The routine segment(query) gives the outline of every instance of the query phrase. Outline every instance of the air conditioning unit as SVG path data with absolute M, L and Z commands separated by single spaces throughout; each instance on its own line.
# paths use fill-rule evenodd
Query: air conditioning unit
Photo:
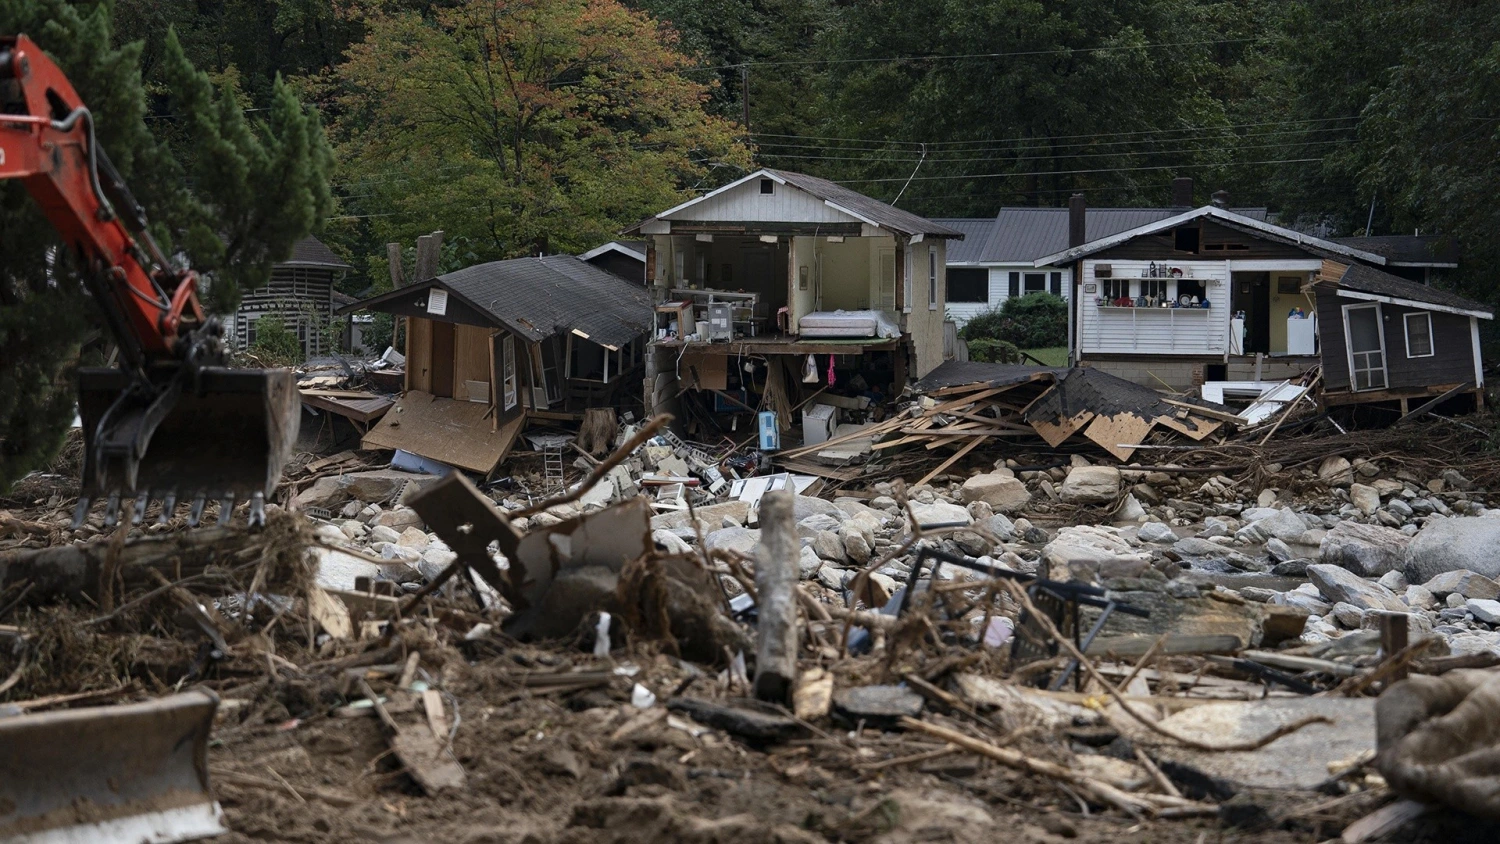
M 727 341 L 733 338 L 733 306 L 728 303 L 709 303 L 708 308 L 708 323 L 706 332 L 708 341 Z

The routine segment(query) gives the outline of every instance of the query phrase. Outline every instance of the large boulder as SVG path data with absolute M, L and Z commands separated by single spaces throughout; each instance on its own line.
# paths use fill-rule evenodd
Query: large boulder
M 349 496 L 345 491 L 339 477 L 324 477 L 316 480 L 313 484 L 296 495 L 292 502 L 292 510 L 305 511 L 312 507 L 331 511 L 336 510 L 345 502 L 349 500 Z
M 1113 501 L 1120 494 L 1121 474 L 1117 468 L 1106 466 L 1076 466 L 1071 468 L 1063 482 L 1060 492 L 1062 500 L 1073 503 L 1107 503 Z
M 1308 530 L 1307 523 L 1300 514 L 1290 508 L 1278 508 L 1268 516 L 1253 522 L 1254 527 L 1266 538 L 1274 537 L 1288 543 L 1296 543 Z
M 698 507 L 693 511 L 699 519 L 710 525 L 719 526 L 723 518 L 727 517 L 742 524 L 748 517 L 750 506 L 745 501 L 732 500 L 703 507 Z M 661 529 L 693 528 L 692 515 L 687 509 L 654 515 L 651 520 L 652 530 Z
M 918 523 L 922 525 L 932 525 L 958 523 L 967 525 L 972 523 L 972 517 L 966 508 L 950 503 L 939 501 L 929 504 L 913 504 L 911 509 Z
M 962 495 L 965 502 L 981 501 L 989 505 L 995 512 L 1009 514 L 1021 510 L 1030 502 L 1031 494 L 1023 482 L 1008 474 L 990 473 L 973 476 L 966 480 L 962 487 Z
M 793 506 L 793 513 L 794 521 L 799 522 L 813 515 L 822 514 L 841 519 L 845 517 L 844 512 L 831 501 L 808 496 L 795 495 Z
M 1366 516 L 1372 515 L 1380 508 L 1381 498 L 1379 492 L 1374 487 L 1359 483 L 1353 483 L 1350 488 L 1350 501 Z
M 1459 569 L 1438 574 L 1421 586 L 1438 599 L 1445 599 L 1451 594 L 1459 594 L 1465 598 L 1494 599 L 1500 596 L 1500 585 L 1494 580 L 1468 570 Z
M 760 540 L 760 530 L 740 527 L 732 527 L 719 529 L 708 534 L 704 539 L 705 550 L 724 549 L 738 552 L 747 555 L 753 555 Z
M 1318 564 L 1307 567 L 1307 576 L 1327 600 L 1335 604 L 1343 602 L 1365 610 L 1384 610 L 1396 612 L 1407 612 L 1407 606 L 1393 592 L 1381 585 L 1365 579 L 1344 568 L 1328 564 Z
M 1132 547 L 1119 529 L 1093 525 L 1063 527 L 1054 539 L 1045 546 L 1042 552 L 1042 558 L 1051 579 L 1090 581 L 1109 578 L 1138 577 L 1151 567 L 1151 553 Z
M 1320 547 L 1319 558 L 1321 563 L 1337 565 L 1364 577 L 1378 577 L 1403 568 L 1410 538 L 1396 529 L 1350 521 L 1343 521 L 1326 533 Z
M 1500 576 L 1500 519 L 1461 517 L 1429 520 L 1407 547 L 1405 559 L 1405 569 L 1408 580 L 1413 583 L 1424 584 L 1440 573 L 1465 569 L 1493 579 Z
M 1318 470 L 1318 477 L 1331 486 L 1347 486 L 1353 482 L 1352 466 L 1348 460 L 1336 455 L 1325 458 L 1321 463 Z

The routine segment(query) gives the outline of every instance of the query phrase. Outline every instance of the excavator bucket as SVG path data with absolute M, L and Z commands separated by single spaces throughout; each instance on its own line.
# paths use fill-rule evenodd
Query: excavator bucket
M 86 448 L 80 514 L 86 513 L 89 499 L 108 496 L 109 506 L 105 521 L 112 523 L 120 499 L 137 499 L 137 520 L 149 497 L 162 499 L 164 521 L 178 502 L 192 502 L 191 522 L 196 524 L 206 499 L 221 501 L 220 522 L 227 520 L 235 498 L 250 499 L 252 524 L 262 519 L 263 499 L 274 491 L 297 437 L 300 401 L 293 372 L 285 369 L 244 369 L 203 366 L 195 379 L 168 379 L 158 395 L 132 396 L 141 388 L 120 369 L 80 369 L 79 409 Z
M 193 691 L 143 703 L 78 709 L 0 718 L 0 840 L 17 844 L 71 844 L 77 842 L 173 842 L 194 840 L 224 833 L 221 811 L 208 788 L 207 743 L 219 699 L 209 692 Z

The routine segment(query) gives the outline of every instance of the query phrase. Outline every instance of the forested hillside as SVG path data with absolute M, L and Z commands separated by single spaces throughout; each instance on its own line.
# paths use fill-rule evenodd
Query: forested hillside
M 152 104 L 147 124 L 168 135 L 174 122 L 168 30 L 174 31 L 188 57 L 255 115 L 272 107 L 278 77 L 321 111 L 337 160 L 331 187 L 340 207 L 325 220 L 324 236 L 362 269 L 350 287 L 380 278 L 381 243 L 443 228 L 467 259 L 523 254 L 540 241 L 553 251 L 585 249 L 645 214 L 763 164 L 828 176 L 879 198 L 931 216 L 985 216 L 1006 204 L 1060 205 L 1077 190 L 1094 206 L 1164 203 L 1172 176 L 1194 176 L 1198 203 L 1222 187 L 1237 205 L 1266 205 L 1290 224 L 1332 234 L 1444 233 L 1462 240 L 1470 286 L 1482 280 L 1494 252 L 1500 143 L 1500 21 L 1494 4 L 1363 0 L 1066 0 L 505 0 L 218 0 L 189 4 L 117 0 L 116 42 L 143 41 L 140 61 Z

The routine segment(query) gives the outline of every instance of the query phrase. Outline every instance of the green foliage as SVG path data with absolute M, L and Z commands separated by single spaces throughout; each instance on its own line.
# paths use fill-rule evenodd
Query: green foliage
M 1017 346 L 1007 341 L 987 338 L 978 338 L 966 341 L 970 360 L 980 362 L 1013 364 L 1021 362 L 1020 352 Z
M 273 314 L 267 314 L 258 318 L 255 323 L 255 339 L 248 349 L 266 366 L 286 366 L 300 363 L 303 359 L 302 346 L 297 336 L 286 325 L 280 316 Z
M 1019 296 L 1009 297 L 1000 308 L 988 311 L 971 318 L 960 331 L 960 336 L 967 341 L 986 339 L 1007 341 L 1019 348 L 1065 346 L 1067 339 L 1068 309 L 1065 299 L 1050 293 L 1040 292 Z
M 437 228 L 466 241 L 480 260 L 525 255 L 543 238 L 552 252 L 580 252 L 614 236 L 623 227 L 684 199 L 684 188 L 710 180 L 712 168 L 729 165 L 728 174 L 749 164 L 748 152 L 733 139 L 733 125 L 703 110 L 710 88 L 684 75 L 689 59 L 675 48 L 673 37 L 650 19 L 611 0 L 552 0 L 498 5 L 492 0 L 468 0 L 427 13 L 375 6 L 365 19 L 366 37 L 348 50 L 346 62 L 326 80 L 325 93 L 337 106 L 336 134 L 351 192 L 363 196 L 349 210 L 368 210 L 376 241 L 406 243 Z
M 27 33 L 59 64 L 95 117 L 98 140 L 153 220 L 152 231 L 168 252 L 184 255 L 192 267 L 212 272 L 219 303 L 229 305 L 239 284 L 256 284 L 331 207 L 325 180 L 330 158 L 315 116 L 304 112 L 284 86 L 277 88 L 266 118 L 246 121 L 231 90 L 215 95 L 206 78 L 194 71 L 168 34 L 161 71 L 173 82 L 153 101 L 142 78 L 142 44 L 115 39 L 110 3 L 55 0 L 0 0 L 0 33 Z M 18 180 L 0 181 L 0 489 L 44 463 L 59 444 L 75 409 L 75 390 L 69 373 L 89 332 L 100 327 L 96 308 L 83 289 L 77 262 Z

